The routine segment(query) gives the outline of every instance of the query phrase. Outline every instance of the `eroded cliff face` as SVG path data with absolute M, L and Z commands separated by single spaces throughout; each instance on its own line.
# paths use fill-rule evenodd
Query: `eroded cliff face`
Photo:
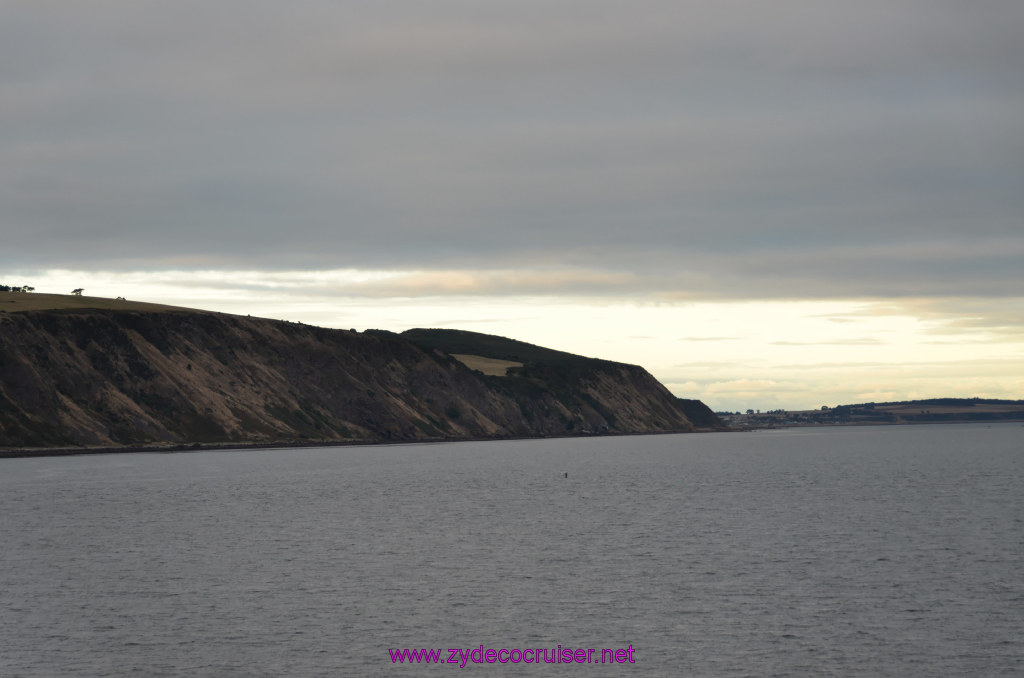
M 560 435 L 593 432 L 631 433 L 693 430 L 677 399 L 640 367 L 602 361 L 564 375 L 554 368 L 528 365 L 515 377 L 489 377 L 472 370 L 442 351 L 417 347 L 399 335 L 349 332 L 270 320 L 200 312 L 40 311 L 0 315 L 0 447 L 104 446 L 230 442 L 239 443 L 310 441 L 408 441 L 446 438 Z

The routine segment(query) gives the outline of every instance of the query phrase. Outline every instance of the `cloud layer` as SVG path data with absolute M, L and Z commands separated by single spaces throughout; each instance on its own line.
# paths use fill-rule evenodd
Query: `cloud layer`
M 1024 88 L 1024 5 L 1018 2 L 805 2 L 534 1 L 254 2 L 13 0 L 0 7 L 0 267 L 7 269 L 393 270 L 421 272 L 424 289 L 456 287 L 494 292 L 625 293 L 677 298 L 767 298 L 897 296 L 996 296 L 1019 291 L 1024 265 Z

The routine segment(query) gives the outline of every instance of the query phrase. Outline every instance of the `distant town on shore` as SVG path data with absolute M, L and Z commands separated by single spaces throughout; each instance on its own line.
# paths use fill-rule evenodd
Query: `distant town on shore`
M 973 398 L 938 398 L 908 401 L 876 403 L 874 402 L 834 406 L 823 406 L 817 410 L 789 411 L 780 409 L 763 412 L 749 408 L 745 413 L 735 412 L 717 412 L 718 416 L 732 429 L 836 425 L 918 424 L 922 423 L 1024 421 L 1024 400 L 1008 400 Z

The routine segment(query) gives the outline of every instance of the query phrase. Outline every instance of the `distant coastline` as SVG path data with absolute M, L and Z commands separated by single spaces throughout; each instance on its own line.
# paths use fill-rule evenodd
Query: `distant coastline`
M 952 423 L 1024 423 L 1024 400 L 932 399 L 928 400 L 839 406 L 821 410 L 785 411 L 745 414 L 717 413 L 729 428 L 697 429 L 701 432 L 740 432 L 767 429 L 843 426 L 895 426 Z M 135 453 L 163 454 L 214 451 L 242 451 L 247 450 L 423 444 L 460 442 L 484 442 L 506 440 L 535 440 L 592 437 L 619 437 L 639 435 L 673 435 L 675 431 L 615 432 L 567 435 L 509 435 L 429 438 L 409 441 L 391 441 L 376 439 L 350 440 L 285 440 L 258 442 L 217 442 L 174 444 L 0 448 L 0 459 Z M 976 403 L 961 405 L 952 405 L 950 401 Z M 896 414 L 916 410 L 917 414 Z
M 917 400 L 879 403 L 872 402 L 831 407 L 825 406 L 818 410 L 791 411 L 779 410 L 764 412 L 749 410 L 745 413 L 717 413 L 733 430 L 746 430 L 760 428 L 781 428 L 809 426 L 904 425 L 946 423 L 968 423 L 1024 421 L 1024 400 L 1009 400 L 970 398 L 937 398 Z

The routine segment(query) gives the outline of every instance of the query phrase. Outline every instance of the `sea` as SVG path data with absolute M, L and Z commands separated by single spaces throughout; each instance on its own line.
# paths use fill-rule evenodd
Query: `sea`
M 0 459 L 0 675 L 7 677 L 491 676 L 800 677 L 1024 676 L 1024 424 L 1018 423 L 780 429 L 749 432 L 343 447 L 116 454 Z

